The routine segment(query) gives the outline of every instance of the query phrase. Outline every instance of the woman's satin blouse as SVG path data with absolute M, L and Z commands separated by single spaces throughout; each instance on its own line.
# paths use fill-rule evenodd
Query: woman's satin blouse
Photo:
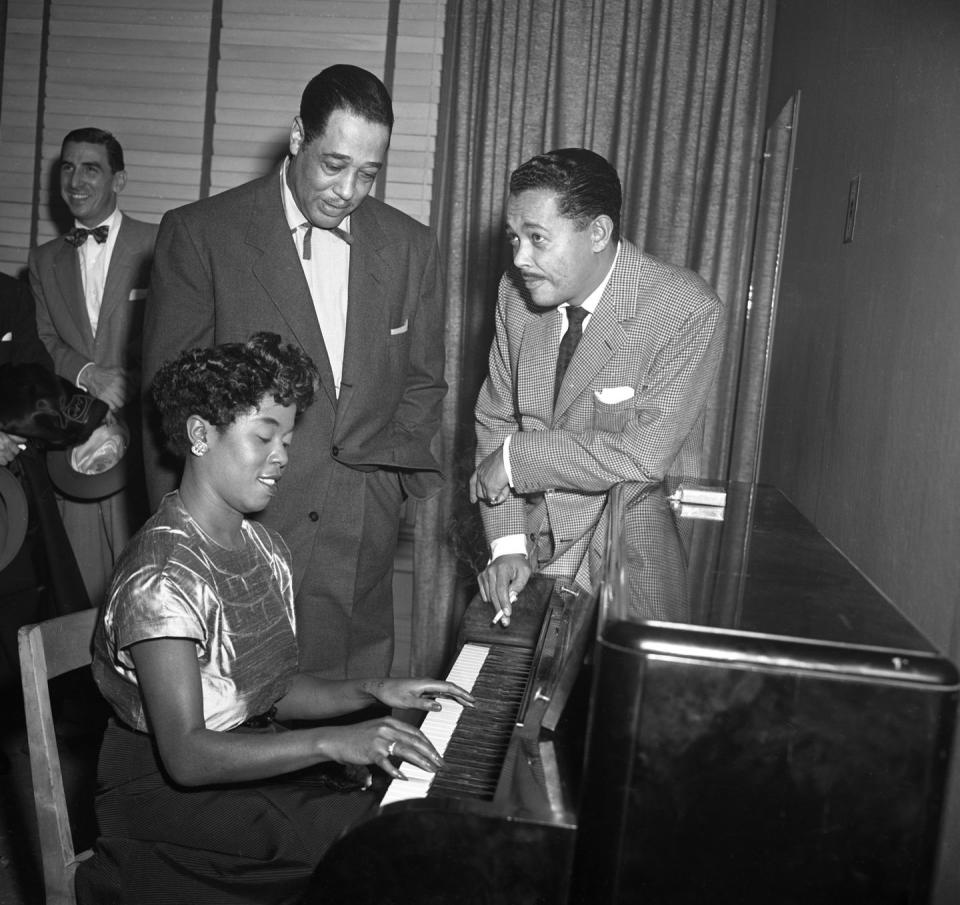
M 276 532 L 248 519 L 242 524 L 243 544 L 237 549 L 222 548 L 207 536 L 182 506 L 178 492 L 168 493 L 155 513 L 126 547 L 120 558 L 94 639 L 94 674 L 101 691 L 122 721 L 135 730 L 150 732 L 129 646 L 148 639 L 181 638 L 195 642 L 202 687 L 204 717 L 207 729 L 227 731 L 251 717 L 265 712 L 289 690 L 298 668 L 290 557 L 286 544 Z

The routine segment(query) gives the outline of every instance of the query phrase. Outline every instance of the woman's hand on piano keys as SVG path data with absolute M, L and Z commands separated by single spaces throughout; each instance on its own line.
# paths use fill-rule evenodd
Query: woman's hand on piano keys
M 436 699 L 444 697 L 454 700 L 465 706 L 473 707 L 476 703 L 474 697 L 461 687 L 451 682 L 428 678 L 364 680 L 364 690 L 385 705 L 397 709 L 416 709 L 426 711 L 440 711 L 443 705 Z
M 343 764 L 362 765 L 374 764 L 380 767 L 393 778 L 404 778 L 394 760 L 406 761 L 432 773 L 437 771 L 444 763 L 433 745 L 419 729 L 394 717 L 386 717 L 344 727 L 326 727 L 324 747 L 331 759 Z

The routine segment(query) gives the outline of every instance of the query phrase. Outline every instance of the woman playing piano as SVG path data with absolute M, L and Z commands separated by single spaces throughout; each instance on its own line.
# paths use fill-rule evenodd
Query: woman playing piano
M 99 757 L 97 810 L 100 834 L 93 857 L 78 868 L 77 889 L 80 903 L 203 904 L 296 902 L 328 844 L 377 802 L 361 783 L 332 782 L 323 765 L 347 765 L 369 777 L 364 765 L 374 765 L 396 778 L 398 759 L 434 771 L 442 761 L 421 731 L 391 716 L 357 723 L 286 729 L 282 721 L 320 721 L 376 705 L 439 711 L 438 695 L 470 705 L 472 697 L 452 683 L 425 679 L 324 680 L 298 671 L 289 551 L 281 536 L 244 516 L 265 509 L 282 478 L 297 414 L 312 402 L 318 373 L 307 355 L 263 332 L 246 342 L 187 352 L 158 372 L 153 391 L 171 447 L 187 455 L 182 480 L 122 553 L 94 638 L 94 677 L 113 710 Z

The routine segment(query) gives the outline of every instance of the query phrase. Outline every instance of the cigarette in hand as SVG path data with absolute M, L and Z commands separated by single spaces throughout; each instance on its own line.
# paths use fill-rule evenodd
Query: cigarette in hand
M 503 610 L 499 610 L 493 619 L 491 624 L 496 625 L 505 617 L 505 613 Z M 509 602 L 512 604 L 516 602 L 518 595 L 516 591 L 512 590 L 509 593 Z

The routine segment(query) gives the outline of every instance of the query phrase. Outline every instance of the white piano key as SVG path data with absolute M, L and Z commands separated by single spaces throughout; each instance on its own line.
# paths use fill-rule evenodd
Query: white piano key
M 422 731 L 442 756 L 456 728 L 464 708 L 460 703 L 449 699 L 440 699 L 441 711 L 428 713 L 420 727 Z M 392 780 L 381 802 L 381 807 L 394 802 L 426 797 L 435 774 L 405 762 L 400 770 L 408 780 Z M 489 652 L 488 645 L 464 644 L 446 678 L 467 691 L 471 691 Z
M 429 783 L 421 782 L 394 780 L 390 785 L 381 802 L 381 807 L 400 801 L 423 799 L 429 790 Z

